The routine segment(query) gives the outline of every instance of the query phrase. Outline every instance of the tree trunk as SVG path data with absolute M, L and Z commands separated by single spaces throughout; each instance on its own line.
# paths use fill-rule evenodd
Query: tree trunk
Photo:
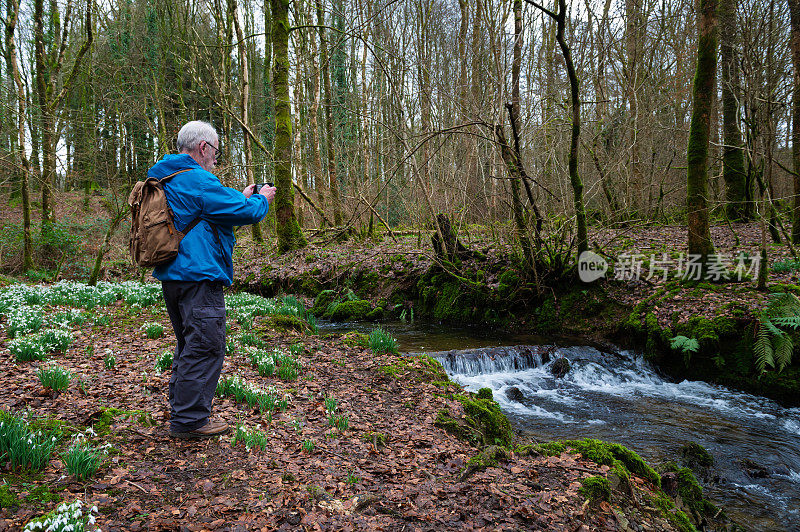
M 723 178 L 726 189 L 726 214 L 731 221 L 744 221 L 748 219 L 749 206 L 746 190 L 746 177 L 744 167 L 744 154 L 742 137 L 739 127 L 739 103 L 740 99 L 739 72 L 737 57 L 736 10 L 738 0 L 719 0 L 720 56 L 724 143 L 723 154 Z
M 288 0 L 272 0 L 273 42 L 274 65 L 273 70 L 273 85 L 275 97 L 275 106 L 276 128 L 274 157 L 275 163 L 275 182 L 278 192 L 274 201 L 276 212 L 278 248 L 281 253 L 304 247 L 306 242 L 295 217 L 294 208 L 294 191 L 292 181 L 292 132 L 289 85 L 288 81 L 289 61 L 288 45 L 289 41 Z
M 250 104 L 250 89 L 249 66 L 244 36 L 240 25 L 238 5 L 236 0 L 229 0 L 232 17 L 237 40 L 241 85 L 240 117 L 244 149 L 246 177 L 247 185 L 254 183 L 252 142 L 247 130 L 250 126 L 249 108 Z M 259 222 L 251 225 L 255 242 L 262 242 L 263 238 Z
M 26 97 L 18 63 L 15 42 L 15 30 L 20 9 L 19 0 L 9 0 L 7 4 L 6 31 L 6 58 L 12 73 L 16 90 L 17 110 L 17 156 L 22 167 L 21 184 L 23 219 L 23 271 L 31 270 L 34 266 L 32 255 L 32 246 L 29 185 L 29 176 L 31 169 L 26 153 L 25 129 L 26 115 Z
M 703 264 L 714 250 L 710 235 L 707 192 L 708 147 L 709 143 L 711 106 L 714 97 L 717 65 L 717 0 L 700 0 L 700 8 L 698 12 L 698 33 L 697 64 L 693 87 L 693 106 L 687 154 L 688 169 L 687 174 L 688 240 L 688 254 L 699 255 Z
M 322 66 L 322 75 L 324 86 L 325 116 L 326 124 L 326 140 L 329 184 L 330 198 L 333 205 L 335 225 L 339 226 L 344 222 L 339 194 L 334 135 L 332 113 L 332 91 L 330 79 L 329 56 L 329 47 L 326 37 L 324 13 L 322 9 L 322 2 L 317 2 L 317 16 L 320 38 L 320 62 Z
M 794 200 L 792 216 L 792 239 L 795 244 L 800 244 L 800 0 L 788 0 L 791 24 L 791 37 L 790 44 L 793 69 L 792 112 L 792 142 L 793 182 Z

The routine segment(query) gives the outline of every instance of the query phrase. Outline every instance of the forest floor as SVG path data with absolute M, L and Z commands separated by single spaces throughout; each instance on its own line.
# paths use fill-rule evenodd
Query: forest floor
M 80 499 L 99 508 L 97 523 L 103 530 L 338 530 L 355 529 L 412 530 L 529 529 L 544 530 L 617 530 L 621 521 L 634 530 L 671 530 L 671 525 L 651 505 L 638 506 L 624 497 L 591 505 L 579 491 L 583 477 L 607 475 L 609 469 L 567 452 L 555 457 L 510 454 L 505 460 L 465 478 L 461 475 L 477 449 L 433 425 L 439 411 L 446 408 L 457 418 L 464 416 L 457 385 L 434 380 L 426 363 L 389 354 L 377 355 L 338 336 L 323 337 L 276 329 L 268 318 L 258 317 L 246 332 L 233 321 L 230 337 L 243 341 L 246 333 L 272 348 L 299 346 L 301 369 L 296 379 L 264 378 L 253 368 L 241 344 L 226 359 L 222 376 L 236 376 L 288 399 L 288 408 L 268 416 L 230 398 L 216 399 L 213 418 L 261 432 L 266 438 L 263 449 L 233 442 L 230 435 L 203 441 L 175 441 L 168 436 L 168 374 L 153 367 L 160 354 L 171 349 L 175 341 L 161 303 L 140 307 L 120 302 L 81 311 L 84 321 L 73 326 L 74 341 L 67 351 L 50 359 L 73 374 L 70 386 L 59 394 L 41 386 L 36 371 L 46 363 L 15 362 L 4 338 L 0 358 L 0 403 L 6 411 L 27 415 L 61 434 L 56 450 L 65 451 L 82 433 L 91 446 L 112 445 L 96 476 L 82 482 L 67 474 L 57 452 L 40 472 L 18 471 L 8 465 L 2 470 L 0 530 L 19 530 L 27 521 L 52 509 L 58 501 Z M 324 399 L 334 399 L 348 426 L 331 426 Z M 142 326 L 155 321 L 165 328 L 164 336 L 149 340 Z M 643 480 L 633 478 L 641 497 L 654 489 Z M 61 306 L 48 309 L 48 315 L 69 310 Z M 111 368 L 107 362 L 110 354 L 117 360 Z
M 58 394 L 42 388 L 36 376 L 39 363 L 15 363 L 4 338 L 0 343 L 0 402 L 5 410 L 53 419 L 65 434 L 60 448 L 93 425 L 101 430 L 88 440 L 113 446 L 99 474 L 84 482 L 65 475 L 63 462 L 55 456 L 39 474 L 2 469 L 6 498 L 0 497 L 0 529 L 16 530 L 29 519 L 52 509 L 57 501 L 79 498 L 100 508 L 98 523 L 103 530 L 218 529 L 404 529 L 669 530 L 673 526 L 646 500 L 653 487 L 634 477 L 639 500 L 614 495 L 611 502 L 588 504 L 579 480 L 595 475 L 606 476 L 609 470 L 568 451 L 556 457 L 510 454 L 506 460 L 464 478 L 460 475 L 479 450 L 432 425 L 440 409 L 463 413 L 458 386 L 435 384 L 418 366 L 405 364 L 397 355 L 377 355 L 340 337 L 322 337 L 273 327 L 268 320 L 257 324 L 258 337 L 269 346 L 303 345 L 300 376 L 294 382 L 259 376 L 245 356 L 236 352 L 226 358 L 223 375 L 237 374 L 261 386 L 272 386 L 289 399 L 288 408 L 268 421 L 264 415 L 229 398 L 215 400 L 215 418 L 263 431 L 269 442 L 264 450 L 233 443 L 230 435 L 201 442 L 174 441 L 166 435 L 168 374 L 154 370 L 154 359 L 175 343 L 161 305 L 140 308 L 119 303 L 95 311 L 108 315 L 110 325 L 75 326 L 72 346 L 54 360 L 76 376 L 69 388 Z M 382 271 L 398 283 L 408 283 L 428 269 L 434 258 L 428 237 L 408 236 L 340 243 L 320 241 L 304 249 L 278 257 L 251 242 L 248 229 L 242 229 L 235 253 L 236 280 L 312 278 L 340 280 L 343 288 L 352 269 Z M 590 241 L 605 257 L 630 257 L 631 267 L 618 267 L 620 274 L 630 274 L 640 258 L 641 275 L 615 275 L 613 265 L 602 285 L 613 299 L 628 309 L 656 293 L 663 285 L 659 269 L 647 280 L 653 255 L 675 270 L 685 249 L 685 226 L 639 226 L 591 231 Z M 768 294 L 756 291 L 753 280 L 713 284 L 712 288 L 682 287 L 652 309 L 662 324 L 699 316 L 714 317 L 732 312 L 731 302 L 755 315 L 764 304 Z M 89 213 L 82 210 L 79 193 L 59 199 L 57 215 L 67 236 L 76 240 L 57 277 L 85 281 L 108 219 L 96 197 L 91 198 Z M 14 271 L 18 244 L 13 235 L 21 222 L 18 205 L 4 202 L 0 211 L 1 267 L 26 281 L 53 281 L 61 256 L 50 256 L 46 269 L 25 273 Z M 740 252 L 756 257 L 762 237 L 756 223 L 711 228 L 716 250 L 735 265 Z M 127 226 L 123 223 L 106 258 L 102 279 L 116 282 L 140 276 L 127 260 Z M 488 262 L 503 262 L 507 248 L 484 237 L 464 242 L 485 254 Z M 350 424 L 344 431 L 330 426 L 324 399 L 335 398 Z M 790 266 L 770 273 L 769 285 L 796 285 L 799 274 Z M 769 263 L 790 263 L 791 255 L 785 245 L 770 245 Z M 164 337 L 148 340 L 141 329 L 145 321 L 164 324 Z M 372 297 L 387 297 L 389 288 L 380 285 Z M 104 361 L 110 351 L 118 363 L 110 369 Z M 486 282 L 491 287 L 500 281 L 491 271 Z M 242 336 L 235 323 L 230 334 Z

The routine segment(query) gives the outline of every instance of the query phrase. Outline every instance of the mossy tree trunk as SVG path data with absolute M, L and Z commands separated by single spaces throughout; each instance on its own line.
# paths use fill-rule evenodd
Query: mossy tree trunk
M 726 189 L 726 205 L 725 212 L 731 221 L 744 221 L 750 218 L 751 206 L 748 198 L 752 195 L 747 193 L 747 183 L 744 165 L 743 141 L 739 127 L 739 106 L 740 94 L 736 36 L 737 20 L 737 0 L 719 0 L 719 15 L 721 72 L 724 146 L 723 151 L 723 178 Z
M 271 0 L 263 0 L 264 4 L 265 48 L 264 54 L 263 85 L 264 102 L 262 119 L 264 123 L 261 129 L 261 136 L 263 145 L 267 148 L 269 155 L 273 152 L 274 148 L 275 126 L 273 82 L 272 75 L 272 30 L 273 26 L 272 21 Z M 274 178 L 274 162 L 266 159 L 264 167 L 264 175 L 265 181 L 272 181 Z
M 273 86 L 275 98 L 275 107 L 276 127 L 274 157 L 275 163 L 275 183 L 278 190 L 275 201 L 278 243 L 278 248 L 281 253 L 304 247 L 306 243 L 294 213 L 294 191 L 292 181 L 292 132 L 289 85 L 288 80 L 289 61 L 288 46 L 289 41 L 288 0 L 272 0 L 273 42 L 274 65 L 273 70 Z
M 16 90 L 17 116 L 17 141 L 18 157 L 22 168 L 21 177 L 21 186 L 23 221 L 23 270 L 33 269 L 31 226 L 29 184 L 29 175 L 31 171 L 31 166 L 26 154 L 26 141 L 25 137 L 26 123 L 26 96 L 18 62 L 15 41 L 15 31 L 20 8 L 19 0 L 9 0 L 7 4 L 7 15 L 5 20 L 6 30 L 6 42 L 5 57 L 13 77 Z
M 709 256 L 714 252 L 709 226 L 707 174 L 711 111 L 715 90 L 717 63 L 717 0 L 700 0 L 698 16 L 698 38 L 697 65 L 693 85 L 693 105 L 687 155 L 688 250 L 690 254 L 700 255 L 704 264 Z
M 800 243 L 800 0 L 788 0 L 791 24 L 791 37 L 790 44 L 793 68 L 792 117 L 792 148 L 794 201 L 792 217 L 793 224 L 792 233 L 792 239 L 795 244 Z

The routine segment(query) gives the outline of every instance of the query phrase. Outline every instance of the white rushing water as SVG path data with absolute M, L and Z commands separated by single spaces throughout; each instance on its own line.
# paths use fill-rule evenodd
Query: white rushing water
M 771 400 L 698 381 L 673 382 L 661 376 L 643 359 L 630 353 L 608 354 L 589 347 L 518 346 L 498 349 L 482 349 L 443 353 L 429 353 L 440 361 L 452 379 L 471 391 L 486 387 L 492 389 L 495 399 L 518 430 L 545 439 L 593 437 L 621 443 L 635 450 L 653 463 L 678 459 L 680 446 L 695 441 L 707 448 L 715 458 L 714 473 L 718 478 L 707 484 L 707 493 L 736 519 L 752 530 L 800 530 L 800 408 L 784 408 Z M 563 356 L 570 361 L 571 369 L 562 379 L 551 374 L 552 359 Z

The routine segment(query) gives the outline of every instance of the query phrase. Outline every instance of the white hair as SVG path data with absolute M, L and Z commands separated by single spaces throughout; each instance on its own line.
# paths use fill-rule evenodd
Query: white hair
M 179 152 L 186 152 L 191 151 L 197 148 L 201 142 L 213 143 L 219 140 L 218 134 L 212 125 L 203 121 L 190 121 L 181 128 L 177 137 L 177 148 Z

